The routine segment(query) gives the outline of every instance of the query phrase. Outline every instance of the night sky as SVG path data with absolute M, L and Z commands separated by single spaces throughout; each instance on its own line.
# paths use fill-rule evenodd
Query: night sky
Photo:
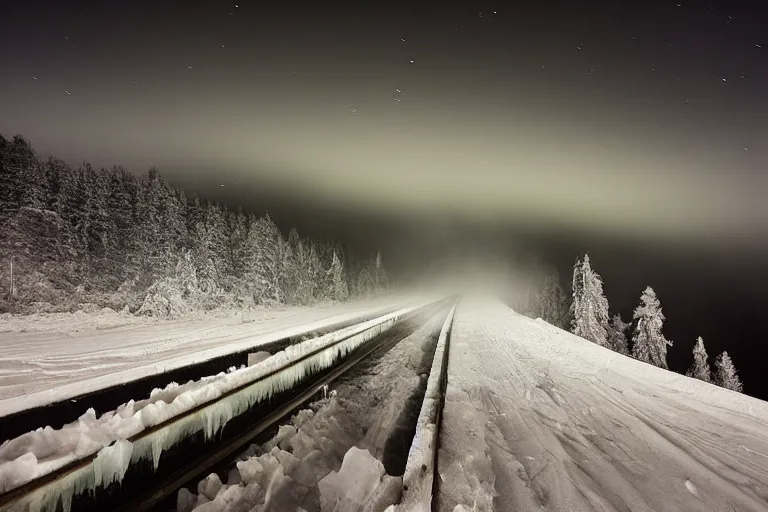
M 758 359 L 768 357 L 768 330 L 763 323 L 768 250 L 768 144 L 768 9 L 747 3 L 671 1 L 551 2 L 460 2 L 414 6 L 375 2 L 344 3 L 184 2 L 157 1 L 45 2 L 4 2 L 0 17 L 0 133 L 26 135 L 38 152 L 107 167 L 118 163 L 137 173 L 154 165 L 175 184 L 236 206 L 275 211 L 275 216 L 313 235 L 326 234 L 363 247 L 384 246 L 392 262 L 464 233 L 486 233 L 491 245 L 506 247 L 506 237 L 525 236 L 559 267 L 566 285 L 570 266 L 579 252 L 588 251 L 605 279 L 609 302 L 628 317 L 645 285 L 656 287 L 668 317 L 671 367 L 685 369 L 696 336 L 703 336 L 712 358 L 726 347 L 744 376 L 747 392 L 768 398 Z

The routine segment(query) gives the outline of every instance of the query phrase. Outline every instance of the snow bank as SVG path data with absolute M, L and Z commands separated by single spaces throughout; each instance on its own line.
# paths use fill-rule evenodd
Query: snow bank
M 5 492 L 87 456 L 97 453 L 96 461 L 67 484 L 79 491 L 122 478 L 124 461 L 128 452 L 131 464 L 140 460 L 151 460 L 156 468 L 163 451 L 173 446 L 193 433 L 203 431 L 207 440 L 213 437 L 229 420 L 276 393 L 289 389 L 308 375 L 331 366 L 339 359 L 393 325 L 404 316 L 420 307 L 410 306 L 381 317 L 292 346 L 251 367 L 246 367 L 181 385 L 173 383 L 164 389 L 153 391 L 149 399 L 137 403 L 132 401 L 98 418 L 91 409 L 77 421 L 60 429 L 39 429 L 4 443 L 0 448 L 0 492 Z M 41 497 L 44 505 L 53 504 L 71 494 L 71 489 L 58 489 Z M 111 446 L 113 442 L 132 438 L 147 429 L 171 421 L 166 425 L 134 440 L 131 451 L 122 442 Z M 101 452 L 106 450 L 108 459 L 98 462 Z M 193 414 L 183 414 L 198 407 Z
M 545 323 L 520 316 L 498 302 L 464 299 L 454 319 L 438 459 L 438 509 L 453 510 L 458 506 L 479 510 L 567 510 L 575 512 L 602 510 L 721 512 L 741 511 L 762 512 L 768 510 L 768 403 L 633 360 Z
M 68 400 L 81 395 L 239 352 L 247 351 L 264 344 L 372 316 L 410 305 L 426 303 L 438 299 L 433 296 L 395 296 L 389 298 L 356 302 L 325 308 L 293 308 L 226 315 L 208 314 L 184 321 L 168 322 L 153 321 L 140 327 L 68 336 L 64 339 L 57 332 L 2 334 L 3 343 L 0 349 L 0 418 L 28 409 Z

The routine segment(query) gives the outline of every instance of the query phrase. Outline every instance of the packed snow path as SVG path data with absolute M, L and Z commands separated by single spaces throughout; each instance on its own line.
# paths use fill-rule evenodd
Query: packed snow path
M 111 331 L 69 335 L 58 332 L 3 332 L 0 326 L 0 417 L 27 409 L 60 401 L 108 387 L 197 363 L 308 331 L 320 329 L 412 301 L 413 297 L 393 297 L 330 306 L 250 312 L 222 318 L 206 318 L 195 321 L 160 322 L 137 328 L 121 328 Z
M 458 504 L 477 511 L 559 511 L 705 512 L 768 511 L 768 403 L 669 372 L 612 352 L 541 321 L 520 316 L 501 303 L 464 298 L 456 312 L 452 333 L 447 390 L 438 456 L 437 511 L 454 511 Z

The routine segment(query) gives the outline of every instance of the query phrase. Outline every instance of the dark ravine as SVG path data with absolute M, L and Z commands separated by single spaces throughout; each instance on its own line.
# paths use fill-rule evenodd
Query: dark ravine
M 409 452 L 415 433 L 418 418 L 426 391 L 428 379 L 438 339 L 434 337 L 428 340 L 428 345 L 419 366 L 419 385 L 414 391 L 405 404 L 398 419 L 394 430 L 386 442 L 382 461 L 388 475 L 395 476 L 400 476 L 404 474 Z
M 113 410 L 132 399 L 137 400 L 147 398 L 153 389 L 166 387 L 170 382 L 184 383 L 200 379 L 205 376 L 226 372 L 229 368 L 247 365 L 248 354 L 256 350 L 275 353 L 290 345 L 303 340 L 308 336 L 318 336 L 387 314 L 398 308 L 392 307 L 359 317 L 351 321 L 337 323 L 321 330 L 310 331 L 249 349 L 180 368 L 161 374 L 106 388 L 70 399 L 45 406 L 30 409 L 3 417 L 0 422 L 0 443 L 41 427 L 50 426 L 57 429 L 68 423 L 75 421 L 91 407 L 98 413 Z

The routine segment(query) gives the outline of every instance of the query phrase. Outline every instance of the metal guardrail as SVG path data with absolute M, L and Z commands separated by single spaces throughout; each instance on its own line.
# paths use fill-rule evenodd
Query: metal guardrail
M 55 511 L 60 503 L 64 512 L 70 512 L 73 496 L 121 480 L 130 466 L 144 460 L 151 460 L 157 469 L 162 453 L 187 437 L 203 431 L 207 440 L 211 438 L 225 426 L 228 421 L 276 393 L 287 390 L 308 376 L 329 368 L 348 354 L 391 327 L 404 317 L 419 310 L 441 302 L 437 301 L 409 306 L 380 317 L 291 346 L 256 365 L 234 372 L 241 379 L 232 379 L 232 386 L 215 398 L 191 407 L 182 413 L 164 420 L 126 439 L 120 439 L 104 448 L 0 495 L 0 510 L 19 512 Z
M 431 512 L 432 506 L 439 434 L 439 428 L 447 379 L 447 374 L 450 334 L 457 304 L 453 305 L 447 316 L 441 330 L 438 340 L 424 398 L 418 419 L 415 433 L 409 453 L 403 478 L 403 492 L 400 504 L 394 507 L 396 511 L 419 512 Z

